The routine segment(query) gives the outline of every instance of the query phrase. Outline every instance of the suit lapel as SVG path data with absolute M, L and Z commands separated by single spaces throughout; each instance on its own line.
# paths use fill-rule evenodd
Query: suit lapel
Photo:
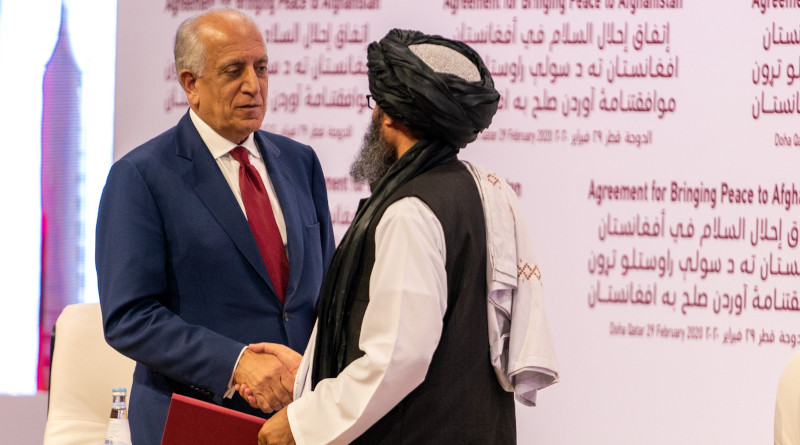
M 282 211 L 286 227 L 289 268 L 290 275 L 286 295 L 286 302 L 290 298 L 294 290 L 298 288 L 303 259 L 304 248 L 303 243 L 304 238 L 303 234 L 304 226 L 301 220 L 296 198 L 297 194 L 289 174 L 290 169 L 283 163 L 281 155 L 281 149 L 261 132 L 256 132 L 254 136 L 263 159 Z
M 200 199 L 225 231 L 242 254 L 269 286 L 276 299 L 277 295 L 267 272 L 256 243 L 246 219 L 219 167 L 197 131 L 187 113 L 178 124 L 177 149 L 176 154 L 191 161 L 182 173 L 185 177 L 188 184 L 193 187 Z

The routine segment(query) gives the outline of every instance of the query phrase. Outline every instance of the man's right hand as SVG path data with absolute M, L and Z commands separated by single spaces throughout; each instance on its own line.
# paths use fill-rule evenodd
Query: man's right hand
M 278 356 L 263 352 L 263 348 L 257 352 L 247 348 L 242 355 L 234 372 L 234 380 L 237 390 L 244 385 L 252 395 L 253 399 L 248 400 L 252 406 L 256 407 L 267 413 L 278 411 L 292 401 L 295 374 L 297 370 L 292 364 L 293 369 L 289 369 Z

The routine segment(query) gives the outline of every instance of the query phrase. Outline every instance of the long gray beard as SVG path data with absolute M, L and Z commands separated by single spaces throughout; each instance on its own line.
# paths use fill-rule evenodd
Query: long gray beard
M 390 167 L 397 160 L 396 149 L 386 141 L 380 131 L 380 122 L 381 116 L 378 112 L 373 118 L 369 128 L 363 138 L 361 148 L 357 156 L 350 167 L 350 176 L 356 181 L 365 181 L 369 184 L 373 184 L 386 174 Z

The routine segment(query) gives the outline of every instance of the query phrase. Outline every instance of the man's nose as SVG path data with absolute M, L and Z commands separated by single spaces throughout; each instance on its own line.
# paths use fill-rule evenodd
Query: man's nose
M 248 67 L 243 74 L 242 82 L 241 91 L 247 94 L 254 95 L 258 94 L 260 90 L 260 85 L 257 73 L 253 67 Z

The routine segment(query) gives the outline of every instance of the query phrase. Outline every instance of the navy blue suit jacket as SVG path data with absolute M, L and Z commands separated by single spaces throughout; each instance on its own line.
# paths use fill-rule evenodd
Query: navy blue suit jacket
M 284 306 L 278 299 L 245 216 L 224 176 L 186 113 L 176 126 L 128 153 L 111 167 L 101 199 L 96 230 L 96 266 L 105 334 L 108 344 L 137 362 L 130 396 L 129 415 L 134 444 L 159 444 L 172 392 L 178 393 L 263 416 L 238 396 L 222 398 L 240 351 L 247 343 L 264 341 L 284 344 L 301 353 L 306 347 L 315 318 L 315 306 L 324 275 L 335 248 L 323 172 L 312 148 L 281 136 L 262 131 L 254 133 L 286 222 L 290 274 Z

